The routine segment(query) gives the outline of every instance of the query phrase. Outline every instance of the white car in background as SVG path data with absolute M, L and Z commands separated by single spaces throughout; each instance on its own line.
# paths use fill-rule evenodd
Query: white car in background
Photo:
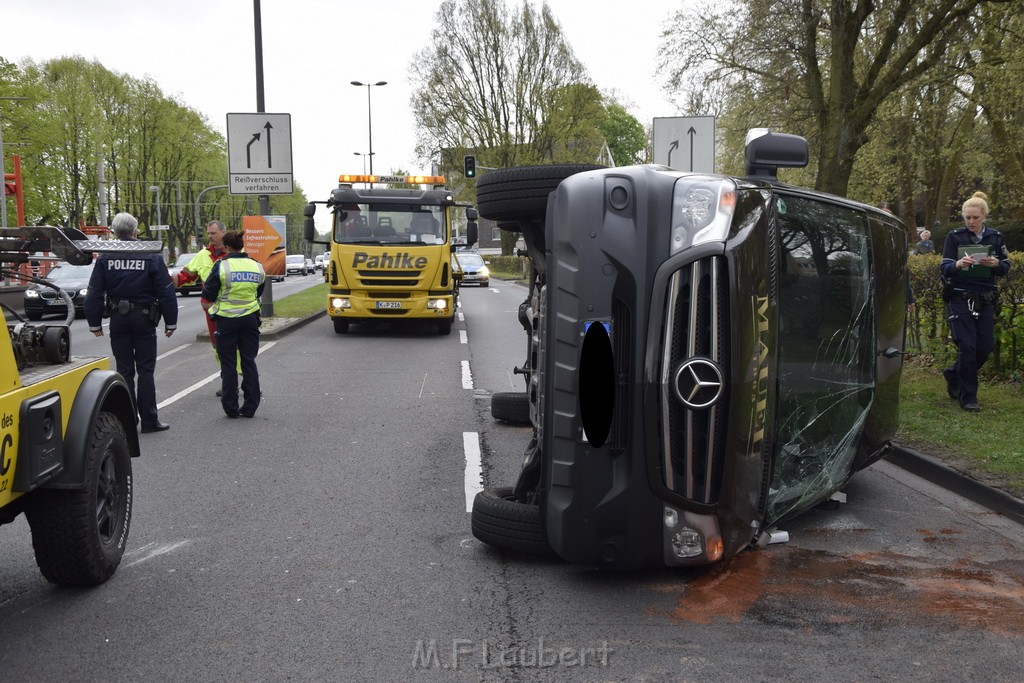
M 288 254 L 286 257 L 286 267 L 285 274 L 288 275 L 297 274 L 305 276 L 307 274 L 306 259 L 304 255 L 300 254 Z

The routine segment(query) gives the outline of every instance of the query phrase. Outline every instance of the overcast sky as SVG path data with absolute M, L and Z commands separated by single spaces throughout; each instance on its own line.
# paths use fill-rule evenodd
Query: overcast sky
M 291 113 L 294 178 L 312 199 L 325 198 L 340 174 L 362 172 L 364 159 L 354 153 L 368 153 L 367 89 L 350 85 L 351 80 L 389 83 L 372 89 L 374 171 L 379 174 L 399 167 L 415 172 L 430 172 L 415 161 L 408 67 L 415 52 L 428 44 L 439 0 L 346 1 L 342 0 L 261 0 L 266 112 Z M 26 57 L 41 61 L 70 54 L 97 60 L 110 70 L 138 77 L 150 76 L 165 92 L 206 115 L 210 123 L 223 133 L 226 129 L 226 112 L 256 112 L 253 2 L 246 0 L 178 0 L 172 3 L 143 0 L 11 0 L 0 11 L 0 56 L 17 63 Z M 647 126 L 653 117 L 677 115 L 657 84 L 654 73 L 660 32 L 670 14 L 686 0 L 547 0 L 568 41 L 597 86 L 635 104 L 632 113 Z

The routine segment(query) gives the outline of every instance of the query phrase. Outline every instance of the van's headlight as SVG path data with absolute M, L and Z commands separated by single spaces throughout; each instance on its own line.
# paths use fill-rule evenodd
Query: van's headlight
M 736 187 L 734 182 L 728 179 L 711 178 L 706 176 L 683 176 L 676 183 L 673 194 L 672 226 L 670 252 L 674 254 L 691 246 L 714 241 L 723 241 L 727 238 L 736 202 Z

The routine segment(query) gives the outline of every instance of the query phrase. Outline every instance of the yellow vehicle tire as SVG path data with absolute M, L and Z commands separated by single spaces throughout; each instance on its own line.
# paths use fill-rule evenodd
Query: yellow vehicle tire
M 94 585 L 104 582 L 114 573 L 124 553 L 130 524 L 132 499 L 132 473 L 128 440 L 121 422 L 111 412 L 100 412 L 91 430 L 85 473 L 85 487 L 73 490 L 45 489 L 34 492 L 26 510 L 38 567 L 46 580 L 59 585 Z

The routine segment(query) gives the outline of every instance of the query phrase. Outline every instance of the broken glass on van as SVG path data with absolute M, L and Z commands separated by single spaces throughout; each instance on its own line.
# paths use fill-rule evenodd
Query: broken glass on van
M 776 204 L 779 245 L 781 249 L 779 288 L 777 434 L 765 521 L 768 525 L 817 503 L 825 493 L 838 487 L 849 476 L 874 392 L 874 310 L 871 304 L 871 289 L 868 223 L 863 213 L 839 205 L 804 197 L 780 195 Z

